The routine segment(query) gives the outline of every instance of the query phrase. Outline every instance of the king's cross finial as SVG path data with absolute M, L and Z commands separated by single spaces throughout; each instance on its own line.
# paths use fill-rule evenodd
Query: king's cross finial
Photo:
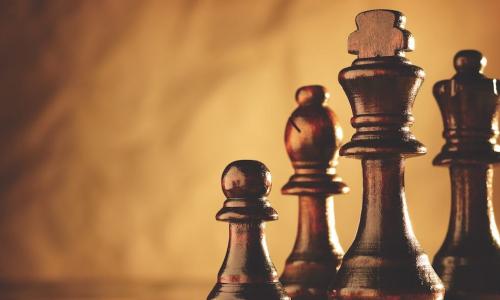
M 387 10 L 372 10 L 358 14 L 356 17 L 357 30 L 349 35 L 348 42 L 348 52 L 352 54 L 357 54 L 359 58 L 366 58 L 390 56 L 404 56 L 404 52 L 406 52 L 414 50 L 414 39 L 411 33 L 404 29 L 406 21 L 406 17 L 401 13 L 397 11 Z

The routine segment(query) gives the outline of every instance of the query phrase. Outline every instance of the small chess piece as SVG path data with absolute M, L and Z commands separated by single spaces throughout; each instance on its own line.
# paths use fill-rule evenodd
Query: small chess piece
M 277 272 L 269 257 L 264 231 L 264 221 L 272 221 L 278 218 L 277 212 L 271 207 L 267 198 L 271 188 L 271 174 L 265 165 L 260 162 L 252 160 L 241 160 L 230 163 L 224 170 L 221 181 L 223 193 L 227 198 L 222 209 L 216 215 L 216 220 L 229 222 L 229 242 L 227 252 L 223 263 L 218 275 L 218 281 L 206 299 L 231 300 L 290 300 L 278 279 Z
M 422 69 L 414 65 L 404 57 L 404 52 L 413 50 L 414 44 L 412 35 L 404 29 L 405 18 L 400 12 L 388 10 L 373 10 L 360 13 L 356 18 L 358 30 L 349 36 L 348 51 L 359 56 L 351 66 L 344 69 L 339 73 L 339 80 L 349 100 L 353 113 L 351 124 L 357 130 L 351 140 L 340 149 L 340 155 L 361 159 L 363 172 L 363 204 L 358 232 L 352 245 L 344 256 L 342 264 L 330 288 L 332 299 L 442 299 L 444 292 L 443 286 L 414 235 L 407 209 L 404 191 L 404 161 L 406 157 L 426 154 L 426 148 L 416 140 L 410 129 L 413 122 L 412 108 L 416 95 L 425 75 Z
M 486 60 L 480 52 L 473 50 L 462 50 L 455 55 L 454 64 L 457 72 L 451 80 L 444 80 L 436 83 L 433 91 L 442 114 L 446 143 L 439 154 L 432 163 L 437 166 L 447 166 L 450 172 L 451 184 L 451 212 L 447 237 L 434 259 L 433 265 L 446 287 L 446 299 L 500 299 L 500 236 L 494 219 L 492 200 L 493 164 L 500 162 L 500 147 L 497 143 L 498 129 L 497 111 L 499 100 L 500 83 L 496 80 L 485 77 L 482 73 Z
M 327 299 L 327 288 L 339 268 L 343 254 L 343 250 L 339 242 L 335 227 L 333 195 L 345 193 L 349 191 L 348 187 L 336 173 L 338 151 L 342 137 L 342 130 L 338 124 L 336 115 L 326 104 L 329 95 L 323 86 L 306 86 L 297 90 L 296 97 L 298 107 L 292 114 L 287 123 L 285 131 L 285 141 L 286 149 L 296 172 L 282 189 L 282 193 L 288 195 L 297 195 L 299 199 L 299 214 L 298 229 L 294 247 L 286 262 L 284 271 L 280 279 L 290 297 L 294 300 L 314 300 Z

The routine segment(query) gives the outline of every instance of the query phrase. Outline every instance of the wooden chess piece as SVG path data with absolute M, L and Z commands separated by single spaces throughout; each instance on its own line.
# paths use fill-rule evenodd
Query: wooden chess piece
M 433 90 L 442 114 L 446 143 L 439 154 L 432 163 L 437 166 L 448 166 L 450 171 L 452 196 L 450 221 L 446 239 L 434 259 L 433 265 L 446 287 L 446 299 L 500 299 L 500 238 L 493 212 L 492 199 L 493 164 L 500 162 L 500 147 L 497 143 L 498 129 L 497 111 L 499 100 L 500 82 L 486 77 L 481 73 L 487 61 L 480 52 L 473 50 L 464 50 L 455 54 L 454 63 L 457 74 L 450 80 L 444 80 L 436 83 Z
M 230 163 L 224 170 L 221 181 L 224 194 L 227 198 L 222 209 L 216 215 L 216 220 L 229 222 L 229 242 L 227 252 L 223 263 L 218 275 L 218 280 L 207 299 L 230 300 L 290 300 L 278 279 L 276 270 L 269 257 L 264 231 L 264 221 L 272 221 L 278 218 L 277 212 L 271 207 L 267 198 L 271 188 L 271 174 L 265 165 L 260 162 L 252 160 L 241 160 Z
M 332 299 L 442 299 L 444 292 L 443 286 L 414 235 L 407 209 L 404 190 L 404 158 L 427 153 L 425 147 L 415 139 L 409 128 L 413 124 L 412 108 L 416 95 L 425 75 L 422 69 L 414 65 L 404 57 L 404 52 L 413 50 L 414 44 L 412 35 L 404 29 L 405 17 L 400 12 L 388 10 L 374 10 L 361 13 L 356 17 L 358 30 L 349 36 L 348 46 L 349 52 L 359 55 L 352 65 L 339 72 L 339 80 L 349 100 L 354 115 L 350 122 L 356 131 L 351 140 L 340 149 L 340 155 L 361 159 L 363 172 L 363 204 L 358 232 L 352 245 L 345 255 L 340 269 L 330 288 Z
M 288 195 L 299 195 L 299 208 L 298 229 L 294 247 L 286 262 L 284 271 L 280 279 L 290 297 L 295 300 L 327 299 L 327 288 L 339 268 L 343 254 L 343 250 L 339 242 L 335 227 L 333 195 L 345 193 L 349 191 L 348 187 L 336 173 L 338 151 L 342 137 L 342 130 L 333 111 L 326 104 L 329 95 L 323 86 L 306 86 L 297 90 L 296 97 L 298 107 L 292 114 L 287 123 L 285 131 L 285 143 L 287 152 L 296 172 L 282 189 L 282 193 Z

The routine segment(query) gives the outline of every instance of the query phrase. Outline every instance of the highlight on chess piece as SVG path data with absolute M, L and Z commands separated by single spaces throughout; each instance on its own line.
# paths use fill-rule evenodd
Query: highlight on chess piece
M 429 258 L 423 251 L 414 234 L 407 209 L 404 188 L 404 159 L 408 157 L 426 154 L 426 148 L 415 138 L 410 129 L 413 122 L 412 109 L 416 95 L 425 75 L 422 69 L 414 65 L 404 57 L 404 52 L 413 50 L 414 44 L 412 35 L 404 29 L 406 17 L 399 12 L 388 10 L 373 10 L 360 13 L 356 18 L 357 30 L 349 36 L 348 45 L 349 53 L 358 54 L 358 59 L 339 73 L 339 80 L 349 100 L 353 113 L 351 124 L 357 130 L 351 140 L 340 149 L 340 155 L 361 159 L 363 175 L 363 203 L 360 222 L 357 234 L 353 243 L 345 255 L 341 267 L 330 288 L 330 296 L 334 299 L 442 299 L 444 292 L 443 285 L 430 264 Z
M 227 198 L 222 209 L 216 215 L 216 220 L 229 222 L 229 243 L 225 258 L 218 275 L 218 281 L 206 299 L 233 300 L 290 300 L 278 279 L 277 272 L 269 257 L 264 231 L 264 221 L 273 221 L 278 219 L 277 212 L 271 207 L 267 197 L 271 189 L 271 174 L 265 165 L 258 161 L 252 160 L 239 160 L 229 164 L 223 172 L 221 181 L 223 193 Z
M 499 101 L 500 82 L 486 77 L 482 74 L 487 61 L 478 50 L 462 50 L 455 55 L 454 65 L 457 72 L 451 80 L 444 80 L 436 83 L 433 91 L 442 115 L 446 142 L 438 156 L 434 159 L 433 164 L 437 166 L 447 166 L 450 172 L 451 186 L 451 212 L 448 231 L 444 242 L 434 259 L 433 265 L 446 287 L 446 299 L 500 299 L 500 238 L 493 212 L 492 200 L 493 164 L 500 162 L 500 147 L 497 143 L 498 129 L 497 112 Z
M 326 104 L 329 95 L 323 86 L 306 86 L 298 89 L 296 93 L 296 100 L 298 106 L 288 120 L 285 131 L 285 143 L 287 152 L 296 172 L 282 189 L 282 193 L 288 195 L 297 195 L 299 199 L 298 229 L 295 244 L 291 253 L 286 262 L 283 274 L 280 279 L 290 297 L 295 300 L 327 299 L 327 290 L 329 284 L 336 274 L 342 260 L 343 250 L 339 242 L 335 227 L 333 195 L 347 193 L 349 189 L 336 172 L 338 153 L 342 137 L 342 129 L 338 124 L 336 115 Z

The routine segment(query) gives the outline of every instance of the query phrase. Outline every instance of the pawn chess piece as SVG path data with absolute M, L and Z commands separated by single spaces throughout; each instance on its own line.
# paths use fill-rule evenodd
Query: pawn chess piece
M 498 106 L 500 85 L 498 81 L 486 77 L 481 73 L 487 61 L 480 52 L 473 50 L 465 50 L 457 53 L 454 59 L 454 63 L 457 74 L 450 80 L 441 81 L 435 84 L 434 91 L 443 119 L 446 142 L 440 154 L 434 159 L 433 164 L 437 166 L 448 166 L 450 171 L 452 195 L 451 212 L 448 231 L 445 241 L 435 257 L 433 265 L 446 287 L 446 299 L 500 299 L 500 239 L 493 212 L 492 199 L 493 164 L 500 162 L 500 148 L 497 144 L 498 128 L 497 110 Z
M 296 97 L 298 107 L 289 118 L 285 131 L 285 142 L 287 151 L 296 172 L 282 189 L 283 194 L 299 196 L 299 218 L 297 235 L 294 247 L 286 262 L 284 271 L 280 279 L 290 297 L 294 300 L 300 300 L 327 299 L 327 288 L 339 268 L 343 254 L 343 250 L 339 242 L 335 228 L 333 195 L 345 193 L 350 190 L 336 174 L 335 169 L 338 157 L 338 151 L 342 137 L 342 131 L 332 110 L 326 106 L 328 94 L 323 86 L 306 86 L 297 90 Z
M 339 75 L 339 80 L 349 100 L 354 115 L 350 122 L 356 130 L 351 140 L 340 149 L 340 155 L 361 159 L 363 172 L 363 204 L 358 232 L 352 245 L 345 255 L 340 269 L 330 288 L 332 299 L 442 299 L 444 291 L 442 283 L 434 271 L 427 256 L 421 248 L 413 232 L 407 209 L 404 191 L 404 159 L 409 156 L 422 155 L 426 153 L 425 147 L 415 139 L 410 129 L 414 119 L 411 110 L 418 90 L 425 76 L 424 71 L 404 58 L 404 52 L 413 50 L 413 38 L 409 32 L 403 29 L 405 24 L 405 17 L 399 12 L 387 10 L 374 10 L 361 13 L 356 17 L 358 30 L 349 36 L 348 46 L 349 52 L 359 55 L 351 66 L 342 70 Z
M 216 220 L 229 222 L 230 237 L 227 252 L 223 263 L 218 275 L 218 280 L 207 299 L 230 300 L 290 300 L 278 279 L 276 270 L 270 259 L 264 233 L 264 221 L 272 221 L 278 218 L 277 212 L 271 206 L 267 199 L 271 186 L 271 175 L 267 167 L 258 161 L 248 160 L 238 160 L 228 165 L 223 172 L 221 181 L 224 194 L 227 198 L 222 209 L 216 215 Z

